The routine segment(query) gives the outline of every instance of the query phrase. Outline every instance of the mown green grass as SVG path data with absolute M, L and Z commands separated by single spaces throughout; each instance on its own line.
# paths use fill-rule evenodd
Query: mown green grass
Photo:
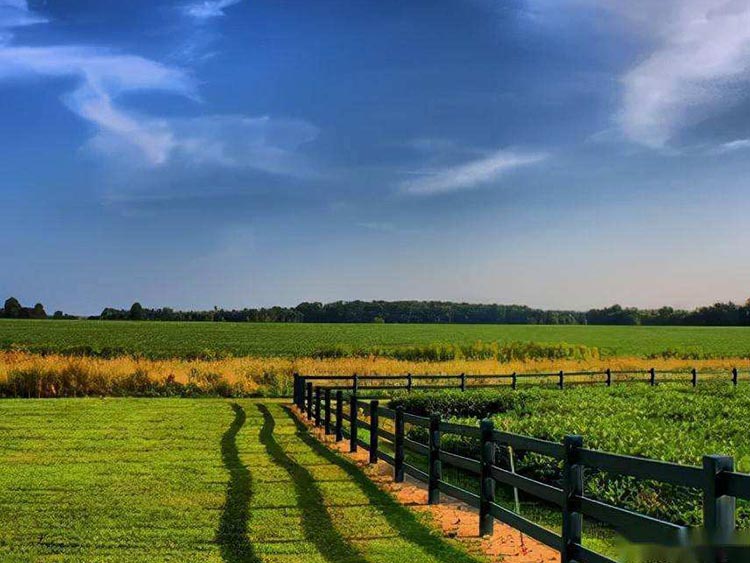
M 0 402 L 0 560 L 7 562 L 157 562 L 351 562 L 475 563 L 479 560 L 465 553 L 456 543 L 444 540 L 416 515 L 373 485 L 357 468 L 316 442 L 280 403 L 250 401 L 150 399 L 81 399 L 77 400 L 9 400 Z
M 533 326 L 527 325 L 432 325 L 216 323 L 65 321 L 0 320 L 0 348 L 22 346 L 39 351 L 58 351 L 79 347 L 87 347 L 95 351 L 110 350 L 160 357 L 198 355 L 208 351 L 239 356 L 306 356 L 326 348 L 339 345 L 357 347 L 428 345 L 434 343 L 447 343 L 467 345 L 480 341 L 531 341 L 551 343 L 562 342 L 600 348 L 602 352 L 616 355 L 645 356 L 670 350 L 720 356 L 750 356 L 750 328 L 744 327 Z

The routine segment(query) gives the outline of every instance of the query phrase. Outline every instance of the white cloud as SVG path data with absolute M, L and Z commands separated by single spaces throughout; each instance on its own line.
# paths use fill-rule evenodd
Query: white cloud
M 402 182 L 402 188 L 406 193 L 427 195 L 475 188 L 495 180 L 517 168 L 537 163 L 545 159 L 546 155 L 542 153 L 525 153 L 506 150 L 498 150 L 490 155 L 458 165 L 416 173 L 418 177 Z
M 202 1 L 193 3 L 186 6 L 185 11 L 188 15 L 199 20 L 204 20 L 224 16 L 225 14 L 224 10 L 227 8 L 239 3 L 242 0 L 204 0 Z
M 9 43 L 13 37 L 12 29 L 27 26 L 46 22 L 45 19 L 34 14 L 29 11 L 26 0 L 0 0 L 0 48 Z
M 748 149 L 750 149 L 750 139 L 738 139 L 729 142 L 723 143 L 717 147 L 713 152 L 716 153 L 725 153 Z
M 29 11 L 26 0 L 0 0 L 0 29 L 8 29 L 41 23 L 45 23 L 45 19 Z
M 622 77 L 624 92 L 622 109 L 617 119 L 625 135 L 633 141 L 656 148 L 663 147 L 685 126 L 693 124 L 734 103 L 739 94 L 735 85 L 750 78 L 750 3 L 745 0 L 672 0 L 663 2 L 639 2 L 637 8 L 630 2 L 611 2 L 623 17 L 634 17 L 629 14 L 638 14 L 638 30 L 648 32 L 656 48 L 643 60 Z
M 74 77 L 77 81 L 73 89 L 62 97 L 69 109 L 97 128 L 87 146 L 128 168 L 144 164 L 148 167 L 176 165 L 193 169 L 197 166 L 206 165 L 234 168 L 248 168 L 273 174 L 300 177 L 314 174 L 312 167 L 295 152 L 303 144 L 315 138 L 319 130 L 309 123 L 299 120 L 233 115 L 211 115 L 192 118 L 164 118 L 145 115 L 124 107 L 120 99 L 124 94 L 140 91 L 158 91 L 196 99 L 195 81 L 189 71 L 137 56 L 118 53 L 105 48 L 81 46 L 18 46 L 0 43 L 0 81 L 22 79 L 29 76 L 58 77 Z M 0 0 L 0 30 L 43 21 L 29 12 L 24 1 Z M 206 10 L 221 10 L 232 2 L 206 2 L 199 5 Z
M 191 168 L 219 167 L 239 170 L 250 169 L 275 175 L 302 178 L 316 175 L 314 167 L 296 151 L 302 145 L 316 138 L 319 130 L 305 121 L 281 118 L 259 117 L 249 117 L 241 115 L 214 115 L 201 117 L 146 120 L 140 124 L 154 137 L 163 136 L 164 157 L 158 164 L 172 165 Z M 129 139 L 107 130 L 95 136 L 89 143 L 90 148 L 111 158 L 128 163 L 132 162 L 133 156 L 128 150 Z
M 144 90 L 171 92 L 185 96 L 194 96 L 194 84 L 189 74 L 179 69 L 171 68 L 141 57 L 117 54 L 102 49 L 76 46 L 27 47 L 6 47 L 0 48 L 0 80 L 35 75 L 53 77 L 74 76 L 80 80 L 74 90 L 65 96 L 65 101 L 69 108 L 81 117 L 97 126 L 101 131 L 118 136 L 138 148 L 150 163 L 159 164 L 164 162 L 173 148 L 175 141 L 172 134 L 162 121 L 145 119 L 118 106 L 115 99 L 123 93 Z

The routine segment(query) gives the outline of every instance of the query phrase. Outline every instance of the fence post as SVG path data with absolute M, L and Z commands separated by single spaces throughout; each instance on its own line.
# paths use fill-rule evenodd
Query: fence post
M 331 435 L 331 389 L 326 387 L 325 391 L 325 395 L 324 399 L 325 403 L 325 411 L 324 426 L 326 435 Z
M 649 371 L 650 375 L 650 384 L 651 386 L 655 386 L 656 382 L 656 377 L 655 368 L 651 367 Z
M 300 405 L 299 400 L 299 391 L 300 379 L 299 374 L 295 372 L 293 375 L 293 404 L 299 408 Z
M 370 400 L 370 433 L 369 464 L 376 464 L 378 460 L 378 438 L 379 416 L 378 410 L 379 406 L 379 400 Z
M 694 368 L 693 367 L 691 371 L 692 379 L 692 386 L 695 387 L 697 386 L 697 370 Z
M 561 563 L 569 563 L 574 561 L 575 545 L 581 543 L 582 533 L 582 516 L 576 498 L 583 495 L 583 467 L 578 462 L 578 454 L 577 450 L 583 446 L 583 437 L 575 435 L 569 435 L 564 438 L 564 444 L 565 454 L 563 462 L 563 507 L 562 542 Z
M 485 419 L 480 422 L 481 441 L 480 460 L 481 464 L 480 469 L 480 528 L 479 532 L 480 536 L 492 535 L 494 526 L 494 518 L 490 512 L 490 505 L 495 499 L 495 481 L 492 477 L 491 472 L 491 468 L 494 463 L 495 451 L 495 444 L 493 438 L 493 431 L 494 427 L 493 422 L 489 419 Z
M 300 376 L 299 385 L 299 407 L 302 412 L 306 411 L 305 410 L 305 401 L 306 379 L 304 376 Z
M 439 482 L 442 477 L 442 467 L 440 457 L 440 448 L 441 444 L 440 425 L 441 418 L 439 414 L 432 414 L 430 418 L 429 428 L 428 483 L 428 504 L 438 504 L 440 499 Z
M 732 382 L 734 386 L 737 386 L 738 378 L 738 371 L 736 367 L 735 366 L 732 370 Z
M 404 407 L 400 405 L 395 408 L 395 422 L 394 463 L 394 480 L 396 483 L 400 483 L 404 481 L 404 461 L 405 457 L 404 452 L 405 424 L 404 426 Z
M 355 372 L 353 375 L 352 392 L 355 396 L 358 392 L 359 383 L 358 376 Z
M 466 391 L 466 375 L 465 373 L 461 373 L 460 377 L 461 379 L 460 383 L 460 387 L 462 392 Z
M 511 385 L 513 390 L 517 389 L 517 377 L 516 372 L 513 372 L 512 375 Z
M 606 383 L 607 387 L 610 387 L 611 385 L 611 370 L 612 369 L 608 368 L 606 370 Z
M 315 426 L 319 428 L 322 424 L 321 409 L 321 388 L 316 386 L 315 391 Z
M 336 393 L 336 406 L 335 429 L 335 441 L 339 442 L 343 440 L 343 392 L 339 389 Z
M 412 391 L 413 381 L 412 375 L 413 374 L 409 373 L 407 375 L 407 392 L 411 392 Z
M 711 552 L 715 554 L 712 560 L 717 561 L 726 561 L 726 555 L 720 546 L 726 545 L 734 532 L 736 523 L 735 516 L 736 501 L 735 497 L 727 495 L 725 481 L 720 475 L 724 471 L 734 471 L 734 462 L 731 456 L 710 455 L 703 457 L 704 484 L 703 489 L 703 509 L 704 527 L 709 545 L 714 546 Z
M 313 411 L 313 386 L 312 382 L 307 382 L 306 387 L 307 385 L 307 419 L 312 421 Z
M 357 399 L 355 395 L 350 396 L 350 422 L 351 426 L 350 431 L 350 452 L 352 453 L 357 452 L 358 447 L 357 440 L 357 427 L 358 429 L 357 418 L 358 411 L 357 404 Z
M 564 387 L 564 374 L 563 370 L 560 370 L 559 374 L 558 378 L 559 377 L 558 387 L 561 389 L 565 388 Z

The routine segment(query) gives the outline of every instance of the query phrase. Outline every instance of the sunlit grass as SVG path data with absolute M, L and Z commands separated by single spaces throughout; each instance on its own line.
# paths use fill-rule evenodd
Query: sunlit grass
M 354 465 L 326 449 L 308 435 L 281 403 L 248 400 L 104 399 L 10 400 L 0 402 L 0 556 L 1 561 L 110 562 L 138 561 L 279 563 L 327 561 L 400 563 L 405 559 L 417 563 L 476 563 L 456 542 L 443 540 L 424 519 L 400 505 L 370 482 Z

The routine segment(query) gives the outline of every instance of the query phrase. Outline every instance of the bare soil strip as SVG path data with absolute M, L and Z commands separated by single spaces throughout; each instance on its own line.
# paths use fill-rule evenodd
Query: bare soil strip
M 479 524 L 479 516 L 477 510 L 464 503 L 441 494 L 442 502 L 437 505 L 428 505 L 426 488 L 424 484 L 408 477 L 406 483 L 398 484 L 393 482 L 393 468 L 382 460 L 373 466 L 368 463 L 369 453 L 362 449 L 355 453 L 349 453 L 348 439 L 337 444 L 332 436 L 326 436 L 322 428 L 317 428 L 304 417 L 298 415 L 296 409 L 290 409 L 308 428 L 310 432 L 330 449 L 352 460 L 375 483 L 383 490 L 391 494 L 402 504 L 422 513 L 428 513 L 435 524 L 447 538 L 456 538 L 466 545 L 471 553 L 489 558 L 491 562 L 515 563 L 551 563 L 560 561 L 560 556 L 558 552 L 522 534 L 518 530 L 496 521 L 493 535 L 484 537 L 478 536 Z

